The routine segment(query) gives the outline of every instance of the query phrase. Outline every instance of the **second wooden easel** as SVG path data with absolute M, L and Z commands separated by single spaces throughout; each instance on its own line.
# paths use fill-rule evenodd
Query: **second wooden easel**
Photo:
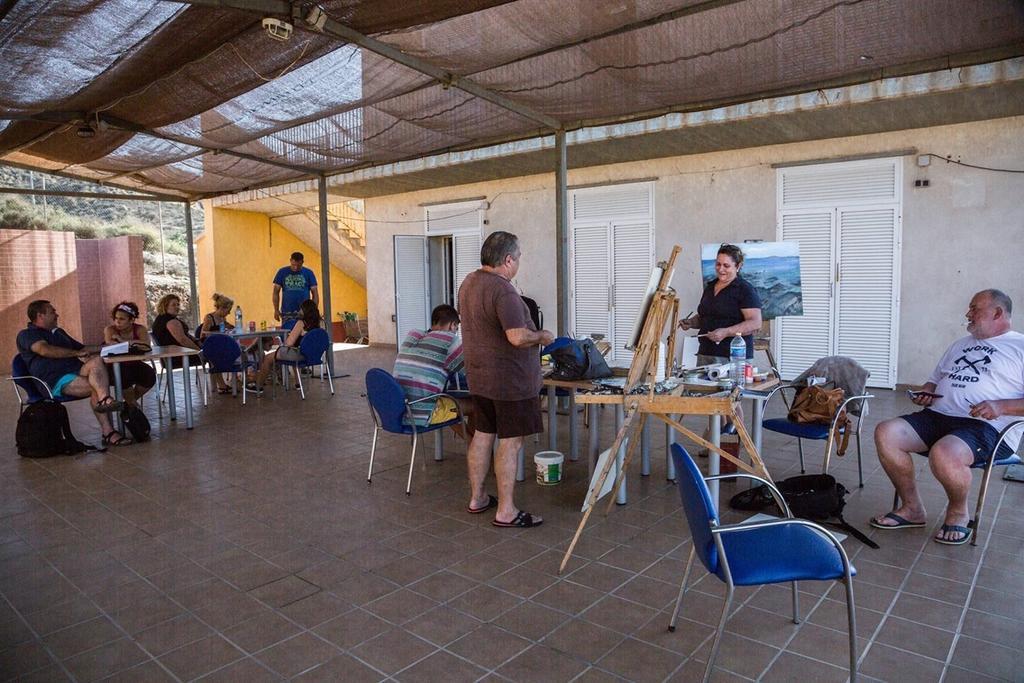
M 728 396 L 687 397 L 676 395 L 654 395 L 658 360 L 658 350 L 666 323 L 671 325 L 667 346 L 669 360 L 674 352 L 678 300 L 670 285 L 676 259 L 682 248 L 675 245 L 667 262 L 660 264 L 662 271 L 657 290 L 652 300 L 634 351 L 634 357 L 621 395 L 597 394 L 578 394 L 577 403 L 623 404 L 625 413 L 623 422 L 610 449 L 611 453 L 589 493 L 589 500 L 580 523 L 560 565 L 559 574 L 565 569 L 615 462 L 614 454 L 628 441 L 627 451 L 615 483 L 612 487 L 606 514 L 615 502 L 615 493 L 623 483 L 626 469 L 634 454 L 647 416 L 653 415 L 688 439 L 728 460 L 747 472 L 771 480 L 746 429 L 736 417 L 735 405 L 739 398 L 739 389 L 734 389 Z M 713 415 L 732 417 L 740 440 L 751 461 L 750 466 L 682 425 L 673 415 Z M 631 393 L 645 381 L 650 388 L 648 392 L 637 394 Z

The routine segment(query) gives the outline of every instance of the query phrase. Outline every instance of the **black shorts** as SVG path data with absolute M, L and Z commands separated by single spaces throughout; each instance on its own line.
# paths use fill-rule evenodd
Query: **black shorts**
M 532 435 L 544 431 L 539 397 L 513 401 L 500 401 L 472 395 L 473 408 L 470 418 L 472 429 L 487 434 L 497 434 L 498 438 L 508 438 Z
M 914 430 L 929 449 L 942 438 L 950 434 L 963 441 L 971 450 L 974 457 L 974 466 L 985 463 L 999 439 L 999 432 L 986 422 L 974 418 L 949 416 L 926 408 L 916 413 L 901 416 Z M 995 459 L 1008 458 L 1013 452 L 1005 442 L 999 448 Z
M 132 361 L 119 364 L 122 382 L 122 387 L 126 389 L 134 386 L 138 386 L 147 389 L 152 388 L 156 383 L 156 374 L 152 366 L 148 363 L 141 361 Z M 113 379 L 113 370 L 111 369 L 110 374 Z

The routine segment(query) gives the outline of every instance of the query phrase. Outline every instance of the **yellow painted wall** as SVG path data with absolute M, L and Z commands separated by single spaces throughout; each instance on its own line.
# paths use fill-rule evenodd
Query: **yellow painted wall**
M 278 269 L 289 264 L 290 253 L 298 250 L 305 255 L 305 265 L 315 273 L 320 284 L 321 304 L 323 291 L 319 252 L 264 214 L 213 207 L 207 204 L 205 212 L 205 233 L 196 243 L 199 280 L 200 311 L 203 316 L 212 310 L 212 293 L 218 292 L 231 297 L 242 307 L 245 320 L 267 321 L 268 325 L 273 324 L 272 283 Z M 338 311 L 354 311 L 364 318 L 367 310 L 367 290 L 332 264 L 331 269 L 332 322 L 339 322 Z

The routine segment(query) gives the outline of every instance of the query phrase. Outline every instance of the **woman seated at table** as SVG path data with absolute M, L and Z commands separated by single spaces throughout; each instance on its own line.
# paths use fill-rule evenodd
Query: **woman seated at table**
M 104 328 L 104 345 L 110 345 L 123 342 L 148 344 L 148 332 L 145 326 L 136 322 L 139 315 L 139 308 L 134 302 L 122 301 L 111 310 L 112 323 Z M 154 368 L 148 363 L 142 361 L 120 362 L 120 369 L 124 400 L 134 406 L 139 398 L 156 384 L 156 374 Z
M 175 294 L 167 294 L 160 299 L 156 308 L 158 314 L 154 322 L 152 330 L 152 336 L 156 343 L 162 346 L 179 346 L 197 350 L 201 348 L 199 342 L 190 334 L 182 321 L 177 317 L 180 312 L 181 306 L 180 297 Z M 214 380 L 218 393 L 223 394 L 232 393 L 220 374 L 214 373 Z M 180 358 L 174 358 L 164 361 L 166 368 L 179 368 L 183 366 Z
M 281 346 L 265 355 L 262 361 L 254 383 L 250 385 L 249 389 L 259 392 L 274 367 L 276 360 L 295 361 L 305 360 L 299 349 L 302 337 L 311 330 L 321 327 L 321 316 L 316 303 L 308 298 L 299 307 L 299 318 Z
M 219 293 L 214 293 L 212 299 L 214 304 L 214 308 L 213 312 L 209 313 L 204 317 L 200 333 L 200 340 L 204 340 L 208 335 L 224 331 L 229 331 L 234 330 L 234 324 L 229 321 L 228 317 L 234 304 L 234 300 L 227 296 Z M 220 328 L 223 324 L 223 330 Z

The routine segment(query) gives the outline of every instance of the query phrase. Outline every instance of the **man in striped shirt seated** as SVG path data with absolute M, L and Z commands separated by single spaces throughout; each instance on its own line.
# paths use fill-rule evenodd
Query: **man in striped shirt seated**
M 394 366 L 393 375 L 404 390 L 406 398 L 410 401 L 444 391 L 450 374 L 464 371 L 462 340 L 457 334 L 460 322 L 459 314 L 453 306 L 443 304 L 432 310 L 430 331 L 411 330 L 403 342 Z M 448 421 L 456 418 L 458 414 L 454 401 L 446 396 L 436 400 L 422 401 L 411 406 L 413 420 L 416 426 L 424 426 Z M 453 427 L 458 434 L 462 435 L 461 429 Z

